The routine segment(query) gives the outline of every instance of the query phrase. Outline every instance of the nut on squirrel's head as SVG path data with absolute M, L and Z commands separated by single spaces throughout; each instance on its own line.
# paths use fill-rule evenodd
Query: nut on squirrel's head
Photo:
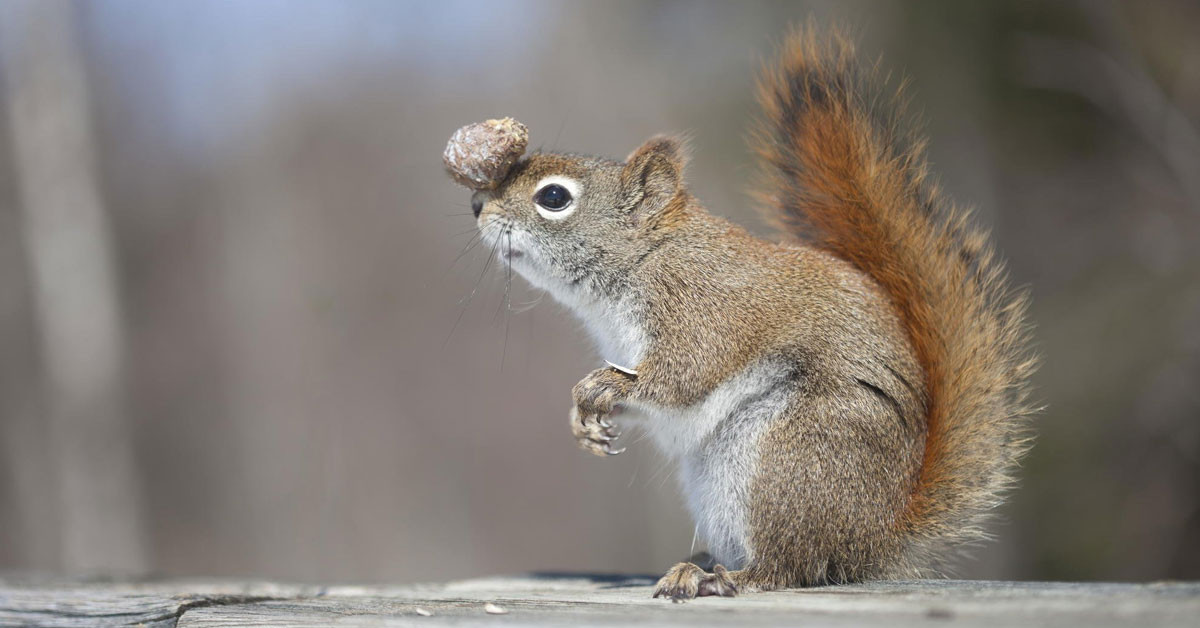
M 493 189 L 503 180 L 512 166 L 524 153 L 528 139 L 528 130 L 524 125 L 512 118 L 490 120 L 461 127 L 452 135 L 443 154 L 443 160 L 448 172 L 458 183 L 473 189 Z
M 686 162 L 684 141 L 660 135 L 649 140 L 623 161 L 570 154 L 536 153 L 514 162 L 506 170 L 481 168 L 480 164 L 503 162 L 495 155 L 511 155 L 515 144 L 506 144 L 499 134 L 492 133 L 493 141 L 478 140 L 477 148 L 462 145 L 468 126 L 456 132 L 446 151 L 448 168 L 455 179 L 473 189 L 472 207 L 483 237 L 522 277 L 562 299 L 594 297 L 620 289 L 621 278 L 626 276 L 660 238 L 668 236 L 668 218 L 683 208 L 684 191 L 683 173 Z M 451 161 L 450 153 L 479 156 Z

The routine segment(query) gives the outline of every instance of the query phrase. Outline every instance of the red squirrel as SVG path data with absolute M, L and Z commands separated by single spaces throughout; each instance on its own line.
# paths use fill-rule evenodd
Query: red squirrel
M 852 42 L 836 34 L 820 37 L 811 25 L 788 36 L 777 62 L 760 77 L 758 96 L 763 112 L 751 140 L 764 172 L 754 189 L 759 203 L 786 241 L 766 241 L 705 210 L 684 183 L 687 152 L 680 138 L 653 137 L 623 161 L 569 154 L 523 154 L 527 130 L 511 119 L 463 128 L 447 148 L 446 165 L 457 180 L 475 189 L 471 204 L 483 237 L 527 282 L 549 293 L 584 322 L 608 364 L 586 375 L 572 390 L 571 429 L 580 447 L 601 457 L 619 453 L 615 421 L 638 424 L 676 465 L 687 506 L 716 564 L 709 572 L 689 561 L 673 566 L 653 592 L 675 600 L 756 590 L 936 574 L 949 548 L 984 538 L 980 524 L 1011 483 L 1014 465 L 1027 447 L 1028 388 L 1035 361 L 1029 348 L 1026 293 L 1013 290 L 987 236 L 928 180 L 922 140 L 907 131 L 899 93 L 885 93 L 886 82 L 857 62 Z

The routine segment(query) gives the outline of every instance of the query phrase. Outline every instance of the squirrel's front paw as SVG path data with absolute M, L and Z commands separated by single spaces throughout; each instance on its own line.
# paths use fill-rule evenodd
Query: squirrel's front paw
M 625 449 L 613 449 L 612 443 L 619 435 L 611 421 L 611 416 L 617 403 L 626 396 L 632 380 L 631 376 L 611 368 L 603 368 L 592 372 L 575 386 L 572 391 L 575 406 L 571 412 L 571 425 L 573 434 L 581 448 L 600 456 L 615 455 L 621 453 Z

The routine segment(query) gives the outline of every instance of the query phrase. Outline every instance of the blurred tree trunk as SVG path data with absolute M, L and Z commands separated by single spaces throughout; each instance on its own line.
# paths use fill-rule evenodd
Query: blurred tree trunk
M 37 534 L 57 535 L 57 567 L 71 572 L 140 571 L 146 567 L 146 552 L 130 428 L 124 405 L 123 342 L 108 223 L 97 188 L 84 73 L 76 42 L 72 6 L 63 0 L 6 0 L 0 4 L 0 57 L 9 103 L 9 123 L 30 285 L 44 373 L 44 387 L 49 464 L 40 465 L 51 478 L 18 470 L 17 481 L 38 485 L 17 487 L 18 496 L 55 500 L 54 524 L 43 520 Z M 22 449 L 21 443 L 8 443 L 9 451 Z M 43 453 L 24 451 L 28 459 Z M 35 504 L 21 504 L 23 510 L 32 510 Z M 21 430 L 8 429 L 10 438 Z

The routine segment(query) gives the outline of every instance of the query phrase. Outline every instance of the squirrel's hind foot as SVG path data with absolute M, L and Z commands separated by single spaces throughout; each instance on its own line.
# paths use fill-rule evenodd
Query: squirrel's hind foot
M 738 589 L 729 572 L 722 565 L 714 565 L 712 573 L 708 573 L 693 563 L 683 562 L 672 567 L 657 583 L 653 597 L 668 597 L 674 602 L 683 602 L 696 597 L 711 596 L 733 597 L 737 595 Z

